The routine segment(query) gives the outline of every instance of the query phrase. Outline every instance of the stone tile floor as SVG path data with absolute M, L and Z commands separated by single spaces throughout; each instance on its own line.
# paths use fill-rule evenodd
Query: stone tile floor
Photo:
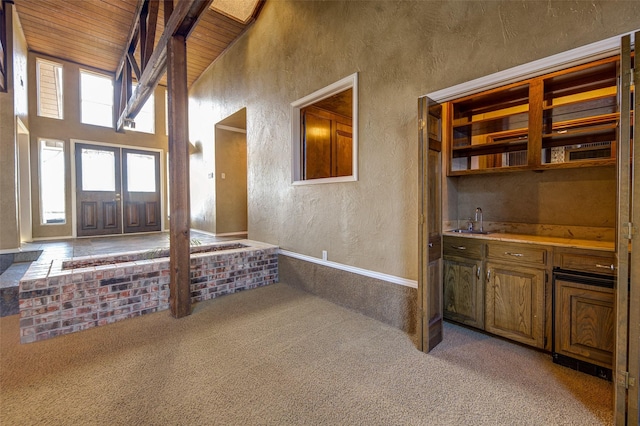
M 31 261 L 20 261 L 18 253 L 29 253 L 42 251 L 36 262 L 46 264 L 50 264 L 52 260 L 84 256 L 156 249 L 169 247 L 169 232 L 158 232 L 143 234 L 67 239 L 61 240 L 42 241 L 23 244 L 17 253 L 11 253 L 11 265 L 0 274 L 0 316 L 12 315 L 18 313 L 18 302 L 17 298 L 19 281 L 31 264 Z M 246 234 L 229 237 L 217 237 L 206 233 L 191 230 L 191 239 L 199 241 L 202 245 L 217 242 L 238 240 L 247 238 Z M 8 257 L 9 253 L 0 253 L 0 256 Z
M 103 237 L 82 238 L 36 242 L 23 244 L 22 251 L 39 250 L 44 250 L 38 261 L 102 254 L 106 254 L 139 250 L 145 250 L 169 247 L 169 232 L 163 232 L 153 233 L 130 235 L 123 235 Z M 191 238 L 199 240 L 201 244 L 242 239 L 246 238 L 246 234 L 232 237 L 218 237 L 198 231 L 191 231 Z

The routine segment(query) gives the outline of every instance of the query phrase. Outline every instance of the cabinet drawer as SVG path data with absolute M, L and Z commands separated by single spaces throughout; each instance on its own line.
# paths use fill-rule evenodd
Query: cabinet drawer
M 612 276 L 616 274 L 615 267 L 616 262 L 615 253 L 611 252 L 576 250 L 572 251 L 559 249 L 554 252 L 554 267 L 569 270 L 593 273 Z
M 454 237 L 445 237 L 444 240 L 443 254 L 446 256 L 454 256 L 475 259 L 482 259 L 483 250 L 483 242 L 472 238 Z
M 536 246 L 521 244 L 497 243 L 491 243 L 487 245 L 487 256 L 489 259 L 510 261 L 514 261 L 539 265 L 545 265 L 547 258 L 547 252 L 546 248 Z

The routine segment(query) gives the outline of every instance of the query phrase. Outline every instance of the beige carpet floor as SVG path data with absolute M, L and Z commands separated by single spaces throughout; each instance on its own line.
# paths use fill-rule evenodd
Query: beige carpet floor
M 444 341 L 430 355 L 416 351 L 410 337 L 394 328 L 283 284 L 277 284 L 197 304 L 192 315 L 177 321 L 166 311 L 28 345 L 18 344 L 18 316 L 0 318 L 0 425 L 319 425 L 595 425 L 611 423 L 612 387 L 608 382 L 552 364 L 550 356 L 447 323 Z

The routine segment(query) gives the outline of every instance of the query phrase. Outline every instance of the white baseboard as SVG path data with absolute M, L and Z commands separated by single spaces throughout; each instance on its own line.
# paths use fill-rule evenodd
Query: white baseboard
M 387 282 L 417 289 L 417 281 L 369 270 L 364 269 L 326 260 L 281 249 L 280 248 L 279 254 L 328 267 L 345 271 L 381 280 Z

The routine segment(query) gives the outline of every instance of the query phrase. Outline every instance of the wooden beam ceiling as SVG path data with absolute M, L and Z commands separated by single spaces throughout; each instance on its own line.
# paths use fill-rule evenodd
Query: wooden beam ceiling
M 118 117 L 115 130 L 121 131 L 124 127 L 126 121 L 135 117 L 146 101 L 153 92 L 166 71 L 167 47 L 172 36 L 179 35 L 187 38 L 203 15 L 208 10 L 212 0 L 182 0 L 174 4 L 167 2 L 162 3 L 172 9 L 169 13 L 159 6 L 159 2 L 154 0 L 140 0 L 139 14 L 135 18 L 138 24 L 132 27 L 128 38 L 132 43 L 123 50 L 123 63 L 119 64 L 118 69 L 128 71 L 124 73 L 118 72 L 116 76 L 116 87 L 121 89 Z M 140 75 L 135 92 L 131 94 L 131 77 L 127 63 L 134 69 L 139 67 Z M 156 26 L 160 21 L 164 24 L 160 37 L 156 44 L 155 39 Z M 132 53 L 137 50 L 139 50 L 139 63 Z M 161 8 L 164 13 L 163 19 L 157 19 Z
M 141 2 L 136 0 L 14 0 L 15 5 L 30 51 L 80 64 L 87 67 L 108 73 L 114 76 L 119 72 L 118 68 L 123 62 L 125 47 L 131 45 L 130 34 L 135 18 L 138 14 Z M 198 23 L 193 28 L 187 42 L 187 76 L 189 88 L 202 73 L 255 19 L 260 11 L 261 3 L 254 13 L 254 18 L 245 25 L 211 9 L 204 10 Z M 160 4 L 156 25 L 154 45 L 157 45 L 164 27 L 164 15 L 162 5 Z M 130 54 L 141 64 L 140 48 Z M 166 78 L 160 78 L 160 85 L 166 85 Z M 163 3 L 158 0 L 152 0 L 156 3 Z M 176 5 L 183 0 L 175 1 Z

